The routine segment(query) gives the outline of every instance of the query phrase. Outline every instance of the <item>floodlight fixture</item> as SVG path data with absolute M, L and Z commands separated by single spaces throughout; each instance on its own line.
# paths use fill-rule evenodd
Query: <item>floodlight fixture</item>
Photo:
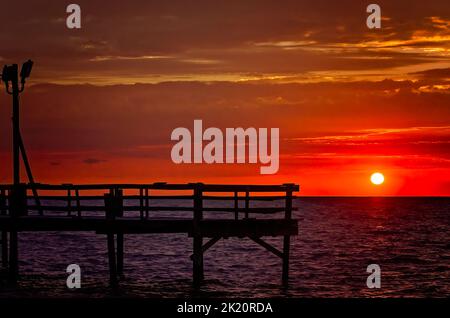
M 33 60 L 32 62 L 29 58 L 29 60 L 23 63 L 20 74 L 22 84 L 24 84 L 27 77 L 28 78 L 30 76 L 33 64 Z

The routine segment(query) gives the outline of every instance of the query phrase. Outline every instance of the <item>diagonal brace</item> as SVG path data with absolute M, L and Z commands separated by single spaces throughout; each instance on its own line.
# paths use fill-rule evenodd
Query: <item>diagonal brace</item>
M 248 237 L 256 243 L 263 247 L 267 250 L 271 252 L 277 256 L 283 259 L 284 253 L 280 251 L 279 250 L 268 243 L 262 240 L 261 238 L 257 237 Z
M 221 239 L 220 235 L 219 237 L 215 237 L 210 240 L 202 246 L 202 253 L 206 252 L 206 251 Z M 193 253 L 190 257 L 190 258 L 192 261 L 194 257 Z
M 36 189 L 34 186 L 35 182 L 33 177 L 32 172 L 25 149 L 21 134 L 19 132 L 19 147 L 22 154 L 23 161 L 25 166 L 29 181 L 32 187 L 32 190 L 35 201 L 39 211 L 39 215 L 43 215 L 43 213 L 40 202 L 38 194 Z

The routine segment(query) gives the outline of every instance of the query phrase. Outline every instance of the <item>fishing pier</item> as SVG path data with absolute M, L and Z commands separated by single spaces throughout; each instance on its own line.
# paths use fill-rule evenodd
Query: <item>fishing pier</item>
M 18 235 L 22 232 L 55 231 L 91 231 L 105 236 L 105 247 L 108 251 L 109 277 L 111 286 L 117 285 L 124 269 L 125 254 L 124 243 L 127 234 L 152 233 L 184 233 L 192 239 L 193 285 L 199 287 L 204 277 L 204 266 L 203 257 L 206 251 L 220 240 L 232 237 L 247 238 L 279 257 L 282 261 L 281 275 L 283 285 L 288 284 L 290 244 L 291 236 L 299 234 L 297 221 L 292 217 L 294 192 L 299 191 L 299 186 L 294 184 L 270 185 L 223 185 L 198 183 L 180 184 L 155 183 L 151 184 L 139 184 L 53 185 L 34 183 L 9 185 L 0 185 L 0 211 L 1 255 L 2 265 L 10 281 L 16 281 L 19 274 L 19 252 Z M 263 237 L 282 237 L 282 244 L 281 250 L 264 241 Z M 160 216 L 166 213 L 167 217 Z

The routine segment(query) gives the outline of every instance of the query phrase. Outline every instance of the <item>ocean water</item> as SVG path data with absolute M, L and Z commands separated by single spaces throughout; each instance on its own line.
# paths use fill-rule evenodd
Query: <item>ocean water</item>
M 221 240 L 205 253 L 205 282 L 199 291 L 191 288 L 192 266 L 189 256 L 192 251 L 192 239 L 185 234 L 163 234 L 125 235 L 125 262 L 124 275 L 117 290 L 108 286 L 108 268 L 105 236 L 87 232 L 72 232 L 20 233 L 20 281 L 16 287 L 10 287 L 0 282 L 0 297 L 234 297 L 450 297 L 450 198 L 298 198 L 293 204 L 300 209 L 293 214 L 299 221 L 299 235 L 292 238 L 290 272 L 290 284 L 287 289 L 281 286 L 281 260 L 248 239 L 231 239 Z M 82 272 L 82 289 L 70 290 L 66 288 L 66 267 L 73 263 L 80 265 Z M 369 264 L 378 264 L 381 268 L 381 289 L 369 289 L 366 285 L 367 274 L 366 269 Z M 281 248 L 283 238 L 266 238 L 267 241 Z M 165 213 L 166 218 L 180 214 Z

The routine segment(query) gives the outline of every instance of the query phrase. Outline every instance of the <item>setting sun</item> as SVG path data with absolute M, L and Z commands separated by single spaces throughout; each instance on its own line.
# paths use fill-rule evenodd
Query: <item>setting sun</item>
M 384 175 L 378 172 L 374 173 L 373 173 L 370 178 L 371 182 L 376 185 L 382 185 L 380 184 L 384 183 Z

